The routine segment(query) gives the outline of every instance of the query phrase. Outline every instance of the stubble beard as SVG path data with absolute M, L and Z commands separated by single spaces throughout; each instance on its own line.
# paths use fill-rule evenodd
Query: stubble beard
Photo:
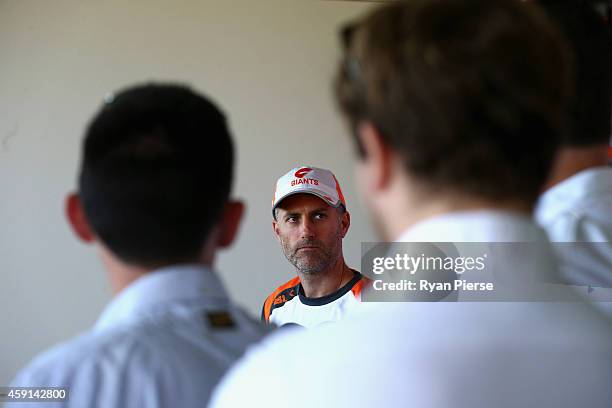
M 291 247 L 289 243 L 283 240 L 282 245 L 283 251 L 286 258 L 299 272 L 305 275 L 315 276 L 330 268 L 338 259 L 340 255 L 339 247 L 342 241 L 337 240 L 332 248 L 326 248 L 322 242 L 317 240 L 303 241 L 299 242 L 295 247 Z M 318 250 L 314 253 L 306 254 L 300 254 L 299 248 L 306 245 L 317 246 Z

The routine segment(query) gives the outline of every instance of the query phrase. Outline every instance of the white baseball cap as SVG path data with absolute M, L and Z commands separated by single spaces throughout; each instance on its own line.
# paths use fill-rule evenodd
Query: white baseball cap
M 312 194 L 322 199 L 330 205 L 336 207 L 342 204 L 346 209 L 346 202 L 337 179 L 331 171 L 324 169 L 308 166 L 305 166 L 292 169 L 277 180 L 275 191 L 272 202 L 272 212 L 274 218 L 274 211 L 281 201 L 289 196 L 297 194 Z

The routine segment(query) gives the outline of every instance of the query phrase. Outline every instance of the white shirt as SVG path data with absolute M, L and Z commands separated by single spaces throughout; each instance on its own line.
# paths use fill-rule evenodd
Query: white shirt
M 274 324 L 281 327 L 287 325 L 297 325 L 302 327 L 309 328 L 338 321 L 353 313 L 355 309 L 359 308 L 361 303 L 361 291 L 365 280 L 359 272 L 351 270 L 354 275 L 352 279 L 342 287 L 330 294 L 319 298 L 309 298 L 305 296 L 299 277 L 294 278 L 278 288 L 267 298 L 262 310 L 262 321 Z
M 610 323 L 587 305 L 580 303 L 475 303 L 415 303 L 365 303 L 359 314 L 335 324 L 307 331 L 287 330 L 269 338 L 253 349 L 229 372 L 215 392 L 210 406 L 216 408 L 247 406 L 252 407 L 269 406 L 273 400 L 292 407 L 408 407 L 431 408 L 449 407 L 466 408 L 495 407 L 609 407 L 612 400 L 612 334 Z M 496 242 L 520 242 L 532 240 L 545 245 L 545 234 L 526 217 L 506 213 L 474 212 L 459 214 L 450 214 L 421 222 L 399 238 L 414 241 Z M 517 259 L 506 271 L 544 264 L 538 259 Z M 553 256 L 550 251 L 532 256 L 546 258 Z
M 612 288 L 612 168 L 602 167 L 585 170 L 552 187 L 541 196 L 535 212 L 535 217 L 538 222 L 547 232 L 551 241 L 566 244 L 555 244 L 555 249 L 559 259 L 561 276 L 568 284 L 605 288 Z M 589 290 L 589 294 L 598 295 Z
M 261 338 L 266 330 L 231 303 L 220 281 L 212 270 L 199 266 L 186 265 L 160 269 L 138 279 L 118 294 L 106 308 L 92 330 L 64 344 L 55 347 L 33 360 L 12 382 L 12 386 L 52 386 L 69 388 L 69 401 L 65 404 L 46 404 L 43 406 L 82 407 L 201 407 L 205 405 L 213 388 L 231 363 L 243 353 L 247 345 Z

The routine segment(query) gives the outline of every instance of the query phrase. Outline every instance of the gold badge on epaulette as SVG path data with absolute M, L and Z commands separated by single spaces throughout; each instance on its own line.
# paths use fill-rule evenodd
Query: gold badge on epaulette
M 216 311 L 214 312 L 207 312 L 206 317 L 211 327 L 221 329 L 227 329 L 235 327 L 235 323 L 233 319 L 229 313 L 225 311 Z

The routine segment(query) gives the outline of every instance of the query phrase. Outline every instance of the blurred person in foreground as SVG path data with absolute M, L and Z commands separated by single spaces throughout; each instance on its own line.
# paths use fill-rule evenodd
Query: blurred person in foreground
M 213 268 L 216 250 L 230 245 L 236 235 L 243 212 L 243 204 L 229 199 L 233 168 L 233 147 L 225 116 L 208 99 L 183 86 L 152 84 L 125 89 L 103 106 L 90 123 L 84 139 L 77 193 L 70 194 L 66 201 L 66 215 L 77 237 L 85 242 L 94 244 L 107 273 L 114 297 L 90 331 L 39 356 L 20 373 L 11 385 L 18 387 L 68 387 L 69 400 L 52 406 L 74 407 L 200 407 L 206 404 L 213 387 L 232 362 L 242 354 L 248 344 L 262 337 L 262 327 L 233 305 Z
M 384 240 L 423 242 L 528 242 L 534 249 L 500 266 L 496 273 L 510 278 L 516 273 L 554 274 L 554 255 L 545 234 L 531 219 L 532 209 L 547 178 L 562 129 L 570 75 L 567 51 L 559 33 L 535 6 L 513 0 L 412 0 L 379 7 L 345 33 L 346 46 L 336 85 L 337 100 L 348 121 L 358 153 L 357 173 L 363 195 Z M 327 327 L 307 331 L 284 331 L 253 349 L 231 370 L 213 396 L 211 407 L 268 406 L 271 401 L 290 401 L 291 407 L 608 407 L 612 396 L 612 329 L 609 322 L 588 305 L 576 302 L 438 302 L 402 302 L 381 304 L 369 303 L 359 314 Z
M 297 276 L 275 289 L 265 300 L 261 315 L 262 321 L 280 326 L 290 324 L 308 328 L 342 319 L 359 307 L 363 285 L 366 280 L 360 273 L 347 265 L 344 258 L 342 243 L 350 227 L 350 214 L 347 210 L 344 196 L 335 175 L 330 170 L 307 166 L 301 166 L 291 170 L 277 180 L 272 204 L 273 230 L 287 260 L 294 266 Z
M 591 287 L 587 292 L 592 299 L 601 292 L 595 288 L 612 288 L 612 168 L 607 166 L 608 147 L 610 142 L 612 105 L 612 35 L 609 27 L 593 8 L 592 2 L 569 0 L 539 0 L 538 3 L 558 26 L 567 39 L 574 59 L 575 92 L 570 100 L 568 128 L 558 153 L 545 191 L 540 198 L 535 213 L 538 223 L 546 230 L 551 241 L 559 243 L 555 247 L 560 262 L 560 272 L 564 281 L 570 284 Z M 612 308 L 609 302 L 606 308 Z

